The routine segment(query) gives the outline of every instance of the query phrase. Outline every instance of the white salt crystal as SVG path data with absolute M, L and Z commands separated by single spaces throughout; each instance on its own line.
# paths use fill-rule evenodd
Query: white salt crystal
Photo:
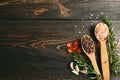
M 74 26 L 77 27 L 77 25 Z
M 86 26 L 83 25 L 82 27 L 84 28 Z
M 91 26 L 95 25 L 93 24 L 95 23 L 90 23 Z
M 91 17 L 93 17 L 93 14 L 90 14 Z
M 101 11 L 101 15 L 104 15 L 103 11 L 102 13 Z
M 80 34 L 81 32 L 82 31 L 77 32 Z
M 92 19 L 92 17 L 89 17 L 89 19 Z

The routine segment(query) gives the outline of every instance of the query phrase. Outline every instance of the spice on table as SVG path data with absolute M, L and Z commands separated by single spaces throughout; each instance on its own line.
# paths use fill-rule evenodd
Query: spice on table
M 102 23 L 101 23 L 97 24 L 97 25 L 95 29 L 95 32 L 96 36 L 98 39 L 103 41 L 104 40 L 108 37 L 109 31 L 109 30 L 106 24 Z
M 80 41 L 76 40 L 72 43 L 73 42 L 68 42 L 66 45 L 68 49 L 67 50 L 68 53 L 71 54 L 75 51 L 79 54 L 81 53 L 81 50 L 79 46 L 79 42 Z

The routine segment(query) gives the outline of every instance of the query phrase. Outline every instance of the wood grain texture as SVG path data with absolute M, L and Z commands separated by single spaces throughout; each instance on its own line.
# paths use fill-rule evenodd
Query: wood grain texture
M 35 20 L 23 21 L 19 20 L 21 21 L 0 21 L 0 75 L 1 73 L 0 78 L 2 80 L 80 80 L 78 79 L 89 80 L 87 79 L 89 78 L 84 75 L 80 74 L 80 76 L 76 76 L 72 74 L 68 65 L 69 65 L 71 59 L 71 55 L 68 55 L 66 52 L 66 48 L 65 46 L 66 42 L 72 41 L 76 39 L 78 39 L 84 34 L 86 34 L 91 35 L 90 30 L 94 28 L 89 24 L 92 22 L 95 24 L 99 21 L 93 20 L 84 21 L 66 20 Z M 120 21 L 115 21 L 114 19 L 113 23 L 114 24 L 116 33 L 120 29 L 119 25 Z M 75 26 L 79 26 L 75 28 Z M 81 31 L 81 33 L 78 32 Z M 84 25 L 84 29 L 83 27 Z
M 28 0 L 27 2 L 15 2 L 14 4 L 14 2 L 7 5 L 1 5 L 0 8 L 0 19 L 6 19 L 10 20 L 17 19 L 15 20 L 22 19 L 98 19 L 99 15 L 104 13 L 105 14 L 111 18 L 114 19 L 120 19 L 120 8 L 119 10 L 120 6 L 120 0 L 114 0 L 116 1 L 110 0 L 95 0 L 91 1 L 87 0 L 77 0 L 73 1 L 71 0 L 67 0 L 67 1 L 62 3 L 61 1 L 61 4 L 67 9 L 63 9 L 65 10 L 63 14 L 57 4 L 53 2 L 49 3 L 45 2 L 39 2 L 39 0 L 33 0 L 33 2 L 32 2 Z M 34 14 L 35 10 L 36 10 L 40 12 L 41 12 L 41 14 L 37 15 Z M 5 1 L 1 1 L 1 3 L 3 2 Z
M 1 65 L 1 71 L 0 73 L 4 75 L 1 75 L 1 79 L 6 79 L 6 75 L 8 76 L 7 80 L 19 80 L 19 78 L 22 78 L 22 80 L 47 80 L 59 80 L 57 79 L 64 80 L 76 80 L 80 78 L 78 77 L 77 77 L 70 72 L 68 65 L 71 58 L 71 56 L 69 55 L 67 55 L 65 46 L 66 42 L 71 41 L 75 39 L 81 37 L 78 35 L 74 35 L 76 34 L 76 30 L 74 30 L 74 26 L 77 25 L 81 26 L 82 22 L 77 21 L 54 21 L 56 22 L 55 24 L 53 19 L 53 21 L 48 21 L 50 20 L 46 21 L 1 21 L 0 24 L 0 41 L 1 49 L 0 47 L 1 59 L 0 57 Z M 82 78 L 86 78 L 83 75 L 79 77 Z M 85 25 L 88 26 L 89 26 L 89 24 Z M 80 29 L 82 28 L 80 27 L 79 27 Z
M 82 74 L 79 75 L 81 76 L 76 76 L 71 73 L 69 66 L 69 64 L 71 60 L 71 55 L 68 55 L 66 51 L 66 45 L 65 47 L 66 42 L 72 41 L 76 39 L 79 39 L 82 35 L 86 34 L 90 35 L 94 38 L 93 32 L 94 26 L 90 24 L 92 23 L 97 24 L 98 21 L 99 23 L 98 17 L 101 15 L 105 14 L 111 18 L 114 26 L 114 31 L 117 35 L 116 36 L 116 40 L 119 41 L 120 37 L 119 33 L 118 32 L 120 29 L 119 24 L 120 26 L 120 0 L 0 0 L 0 80 L 89 80 L 89 77 Z M 115 80 L 115 79 L 112 74 L 111 76 L 111 80 Z M 36 15 L 34 11 L 36 11 L 41 14 Z M 119 77 L 118 80 L 120 79 Z

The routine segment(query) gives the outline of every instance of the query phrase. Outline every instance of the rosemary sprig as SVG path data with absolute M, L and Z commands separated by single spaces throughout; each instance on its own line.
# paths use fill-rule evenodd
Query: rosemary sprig
M 107 41 L 108 49 L 109 57 L 110 63 L 110 67 L 111 71 L 116 77 L 120 75 L 120 58 L 118 54 L 116 41 L 115 40 L 115 33 L 114 35 L 112 24 L 110 18 L 106 17 L 107 16 L 102 16 L 101 19 L 103 23 L 104 21 L 105 25 L 106 23 L 109 29 L 109 36 Z
M 75 52 L 73 52 L 73 56 L 71 57 L 73 57 L 73 61 L 76 62 L 77 65 L 82 68 L 82 69 L 87 71 L 86 74 L 87 75 L 91 76 L 90 77 L 90 79 L 92 79 L 103 80 L 103 79 L 102 75 L 97 74 L 95 70 L 94 70 L 92 65 L 90 61 L 91 60 L 85 60 L 85 58 L 81 55 L 80 55 Z

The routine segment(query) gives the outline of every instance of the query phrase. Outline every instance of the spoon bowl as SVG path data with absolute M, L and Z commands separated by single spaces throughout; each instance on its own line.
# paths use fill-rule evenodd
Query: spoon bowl
M 107 25 L 103 23 L 98 23 L 95 28 L 95 35 L 97 39 L 101 42 L 102 41 L 106 41 L 108 37 L 109 33 L 109 30 Z

